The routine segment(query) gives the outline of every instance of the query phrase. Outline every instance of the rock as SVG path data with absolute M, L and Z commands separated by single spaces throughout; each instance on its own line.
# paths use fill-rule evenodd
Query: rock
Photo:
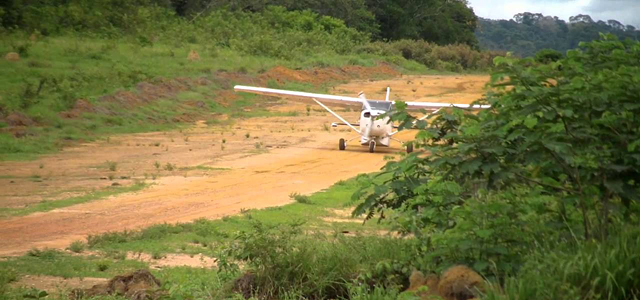
M 112 295 L 123 296 L 128 299 L 133 300 L 137 300 L 158 299 L 162 297 L 164 293 L 160 290 L 161 284 L 148 270 L 139 270 L 130 274 L 122 276 L 116 276 L 109 281 L 108 283 L 96 285 L 89 289 L 75 289 L 69 294 L 69 298 L 76 300 L 94 297 L 97 296 L 107 296 Z
M 190 61 L 198 61 L 200 60 L 200 56 L 199 55 L 195 50 L 191 50 L 189 54 L 188 55 L 187 59 Z
M 484 279 L 477 273 L 471 269 L 463 265 L 457 265 L 459 266 L 454 266 L 446 270 L 442 275 L 438 284 L 438 292 L 445 300 L 467 300 L 479 297 L 478 292 L 484 291 Z
M 8 61 L 16 62 L 20 60 L 20 55 L 18 53 L 14 52 L 10 52 L 5 55 L 5 59 Z

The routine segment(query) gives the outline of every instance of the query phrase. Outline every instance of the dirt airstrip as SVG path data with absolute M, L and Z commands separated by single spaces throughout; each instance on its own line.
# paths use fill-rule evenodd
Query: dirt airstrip
M 115 136 L 106 141 L 77 145 L 58 153 L 27 162 L 0 162 L 0 208 L 17 209 L 44 201 L 55 201 L 85 194 L 90 191 L 115 186 L 125 186 L 141 180 L 152 185 L 143 190 L 48 211 L 0 219 L 0 256 L 21 254 L 34 247 L 62 248 L 91 234 L 143 228 L 154 224 L 184 222 L 200 218 L 217 218 L 237 213 L 244 209 L 262 208 L 290 203 L 289 193 L 309 194 L 328 187 L 337 181 L 350 178 L 360 173 L 378 171 L 384 164 L 384 157 L 401 151 L 399 144 L 393 144 L 394 148 L 378 148 L 378 153 L 371 154 L 363 147 L 352 145 L 345 151 L 337 151 L 337 139 L 355 137 L 354 132 L 327 127 L 334 119 L 319 107 L 311 106 L 310 116 L 306 116 L 308 103 L 286 101 L 269 109 L 282 112 L 297 112 L 298 116 L 254 118 L 236 121 L 231 126 L 209 125 L 197 121 L 189 130 Z M 383 99 L 386 86 L 391 86 L 393 99 L 418 101 L 468 103 L 480 97 L 489 76 L 405 76 L 391 80 L 377 81 L 355 81 L 335 87 L 331 93 L 356 96 L 362 89 L 370 99 Z M 357 121 L 359 107 L 348 110 L 339 106 L 338 111 L 350 121 Z M 398 138 L 405 140 L 412 139 L 412 132 L 404 132 Z

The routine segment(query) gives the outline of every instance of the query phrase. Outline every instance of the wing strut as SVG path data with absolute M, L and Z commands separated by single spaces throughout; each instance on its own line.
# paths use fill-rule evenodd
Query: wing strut
M 314 98 L 311 99 L 314 100 L 314 101 L 341 121 L 359 134 L 362 135 L 362 134 L 358 129 L 353 126 L 343 118 L 339 115 L 323 104 L 316 99 Z

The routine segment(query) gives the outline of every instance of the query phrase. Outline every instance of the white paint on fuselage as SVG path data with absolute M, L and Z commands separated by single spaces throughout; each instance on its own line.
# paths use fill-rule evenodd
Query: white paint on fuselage
M 362 110 L 360 118 L 360 132 L 362 133 L 361 142 L 362 145 L 368 145 L 371 140 L 375 141 L 377 146 L 378 145 L 389 147 L 390 143 L 390 136 L 393 130 L 393 125 L 390 121 L 390 117 L 386 116 L 382 118 L 378 118 L 378 116 L 385 114 L 387 111 L 379 110 Z

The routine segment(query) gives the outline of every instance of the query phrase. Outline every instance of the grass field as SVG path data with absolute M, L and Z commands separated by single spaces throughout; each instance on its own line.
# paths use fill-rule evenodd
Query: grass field
M 246 55 L 226 48 L 218 48 L 201 44 L 188 44 L 177 48 L 164 44 L 143 45 L 127 39 L 103 39 L 74 36 L 46 37 L 30 40 L 28 36 L 17 33 L 0 37 L 0 54 L 18 50 L 21 54 L 21 61 L 0 60 L 0 88 L 2 100 L 0 110 L 6 112 L 21 112 L 29 126 L 10 132 L 0 132 L 0 160 L 30 159 L 40 154 L 49 153 L 76 141 L 90 141 L 113 134 L 155 131 L 175 128 L 187 123 L 184 115 L 206 119 L 212 114 L 227 114 L 233 117 L 250 117 L 267 113 L 256 110 L 248 114 L 242 109 L 254 106 L 254 96 L 243 95 L 229 103 L 221 103 L 221 91 L 229 90 L 236 83 L 251 81 L 257 84 L 259 75 L 276 66 L 299 69 L 337 67 L 349 65 L 374 66 L 381 62 L 390 62 L 406 73 L 427 72 L 423 65 L 400 58 L 391 58 L 368 54 L 344 55 L 320 53 L 291 60 Z M 319 85 L 294 85 L 290 87 L 323 90 L 330 81 Z M 78 99 L 86 100 L 80 110 L 74 113 Z M 188 59 L 190 51 L 197 51 L 199 59 Z M 9 120 L 0 120 L 0 129 L 8 126 Z M 140 86 L 141 82 L 153 85 L 149 91 Z M 281 86 L 283 83 L 267 82 L 268 86 Z M 206 102 L 204 106 L 196 105 L 199 101 Z M 17 140 L 11 135 L 22 136 Z M 116 99 L 104 97 L 116 95 Z
M 328 247 L 320 252 L 324 258 L 332 261 L 308 261 L 310 267 L 318 268 L 320 263 L 331 265 L 347 264 L 351 272 L 369 268 L 371 264 L 363 260 L 375 257 L 376 261 L 405 255 L 406 251 L 392 251 L 405 246 L 402 240 L 385 235 L 390 228 L 385 223 L 369 222 L 363 224 L 362 219 L 353 219 L 349 216 L 352 206 L 351 195 L 357 189 L 359 177 L 351 180 L 339 182 L 327 190 L 311 195 L 291 194 L 292 203 L 286 206 L 246 211 L 239 215 L 216 220 L 199 219 L 191 223 L 158 225 L 139 231 L 116 232 L 88 237 L 86 241 L 77 241 L 71 244 L 66 251 L 46 249 L 33 249 L 23 256 L 0 261 L 0 291 L 5 291 L 1 299 L 13 299 L 34 291 L 15 287 L 15 282 L 25 275 L 45 275 L 65 278 L 88 277 L 107 278 L 141 268 L 148 268 L 154 262 L 133 260 L 134 253 L 143 254 L 158 261 L 169 255 L 214 257 L 235 265 L 236 260 L 228 257 L 238 239 L 259 244 L 272 237 L 272 242 L 289 242 Z M 152 271 L 163 283 L 173 299 L 184 299 L 191 297 L 198 299 L 214 299 L 232 294 L 229 289 L 230 282 L 242 272 L 235 268 L 217 269 L 205 269 L 197 267 L 169 267 Z M 65 299 L 66 290 L 50 291 L 54 299 Z M 362 249 L 345 253 L 345 247 L 354 247 Z

